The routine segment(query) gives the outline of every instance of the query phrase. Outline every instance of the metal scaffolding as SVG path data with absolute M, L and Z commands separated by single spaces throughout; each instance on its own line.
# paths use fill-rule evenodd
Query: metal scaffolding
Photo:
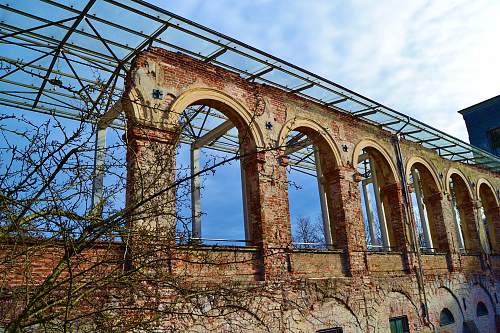
M 5 73 L 0 75 L 0 105 L 73 119 L 95 122 L 119 99 L 123 90 L 123 80 L 133 58 L 141 51 L 152 46 L 156 46 L 182 53 L 234 72 L 249 81 L 268 84 L 322 104 L 334 110 L 346 113 L 374 124 L 392 133 L 398 133 L 408 140 L 419 143 L 424 147 L 432 149 L 443 158 L 481 166 L 496 171 L 500 170 L 499 158 L 410 117 L 299 67 L 224 35 L 141 0 L 90 0 L 86 1 L 35 0 L 4 2 L 0 4 L 0 44 L 1 50 L 0 62 Z M 63 79 L 71 84 L 75 90 L 85 92 L 86 99 L 82 100 L 81 95 L 57 90 Z M 92 113 L 82 116 L 80 104 L 90 102 Z M 236 149 L 223 143 L 217 142 L 211 146 L 215 149 Z M 315 171 L 314 162 L 307 164 L 301 163 L 299 167 Z M 113 121 L 110 126 L 123 127 L 123 120 L 119 119 Z M 98 91 L 90 91 L 90 86 L 99 86 Z M 127 25 L 122 25 L 123 18 L 127 18 Z M 186 134 L 184 141 L 192 141 Z

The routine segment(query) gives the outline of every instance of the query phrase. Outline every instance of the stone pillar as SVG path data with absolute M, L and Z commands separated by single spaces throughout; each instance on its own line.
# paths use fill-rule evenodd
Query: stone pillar
M 448 217 L 445 213 L 444 207 L 450 203 L 445 201 L 444 195 L 440 192 L 435 192 L 428 195 L 424 199 L 431 229 L 435 231 L 434 236 L 436 238 L 434 246 L 437 247 L 438 251 L 447 253 L 448 268 L 451 270 L 458 268 L 458 257 L 456 249 L 454 234 L 453 218 Z M 447 210 L 448 214 L 454 213 L 450 210 L 451 206 Z
M 464 241 L 466 246 L 466 250 L 469 251 L 477 252 L 481 251 L 481 246 L 479 236 L 479 232 L 477 228 L 477 214 L 475 204 L 470 200 L 460 203 L 459 207 L 459 211 L 461 211 L 462 225 L 462 229 L 464 233 Z
M 345 250 L 346 266 L 346 271 L 352 276 L 361 276 L 367 274 L 366 258 L 367 248 L 364 227 L 361 210 L 361 203 L 359 187 L 358 183 L 354 179 L 355 169 L 351 168 L 343 168 L 335 170 L 328 170 L 324 171 L 325 181 L 325 190 L 327 194 L 332 233 L 333 247 Z
M 381 190 L 381 194 L 384 204 L 386 219 L 391 238 L 391 246 L 395 246 L 397 251 L 402 251 L 405 265 L 405 269 L 409 271 L 417 267 L 412 249 L 409 228 L 405 224 L 405 220 L 404 216 L 405 212 L 405 208 L 403 205 L 403 199 L 401 186 L 398 182 L 393 184 L 385 185 Z
M 132 231 L 133 235 L 153 237 L 150 239 L 175 241 L 176 221 L 176 187 L 174 186 L 176 169 L 176 146 L 179 135 L 176 131 L 155 129 L 136 125 L 129 128 L 127 132 L 128 141 L 127 160 L 127 193 L 126 197 L 127 217 L 128 224 Z M 184 185 L 189 187 L 189 181 Z
M 488 220 L 489 234 L 490 240 L 492 247 L 492 253 L 496 254 L 500 254 L 500 206 L 496 206 L 485 210 L 485 214 Z
M 288 258 L 288 250 L 291 243 L 291 234 L 288 195 L 288 187 L 286 171 L 286 161 L 277 158 L 277 152 L 272 151 L 249 154 L 241 161 L 243 168 L 247 191 L 247 204 L 249 233 L 251 244 L 259 247 L 261 265 L 260 270 L 261 279 L 280 279 L 287 278 L 289 269 Z

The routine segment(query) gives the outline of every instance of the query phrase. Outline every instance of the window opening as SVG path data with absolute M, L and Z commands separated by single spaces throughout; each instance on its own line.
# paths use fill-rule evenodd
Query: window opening
M 243 172 L 238 156 L 240 152 L 240 139 L 238 130 L 234 125 L 222 112 L 204 105 L 194 105 L 187 108 L 181 116 L 180 123 L 182 131 L 181 142 L 179 146 L 177 161 L 178 177 L 190 177 L 190 184 L 182 184 L 177 190 L 178 238 L 181 243 L 188 242 L 215 245 L 246 245 L 249 238 L 246 217 L 246 202 Z M 211 171 L 199 174 L 197 173 L 225 161 L 226 162 L 216 167 Z
M 407 316 L 399 316 L 401 317 L 390 318 L 389 322 L 390 324 L 390 332 L 393 333 L 409 333 L 409 326 Z
M 452 203 L 452 207 L 454 222 L 458 240 L 460 252 L 464 253 L 465 251 L 465 247 L 463 233 L 462 219 L 458 205 L 457 200 L 456 190 L 455 186 L 455 182 L 450 177 L 450 181 L 449 183 L 451 199 Z
M 440 326 L 446 326 L 455 323 L 455 320 L 453 315 L 449 309 L 447 308 L 445 308 L 441 311 L 440 316 L 440 320 L 439 322 Z
M 381 250 L 390 250 L 390 245 L 383 203 L 380 197 L 380 187 L 378 182 L 375 164 L 368 154 L 364 150 L 359 158 L 358 168 L 358 172 L 361 177 L 359 184 L 361 194 L 362 212 L 365 229 L 366 238 L 368 250 L 374 251 Z
M 332 239 L 328 206 L 328 201 L 325 189 L 325 182 L 320 160 L 319 150 L 307 135 L 298 131 L 291 131 L 286 140 L 286 147 L 284 153 L 288 160 L 287 166 L 288 178 L 288 187 L 292 240 L 295 248 L 307 248 L 326 249 L 331 247 Z
M 488 310 L 486 306 L 483 302 L 480 301 L 477 305 L 476 312 L 477 317 L 486 316 L 489 314 Z
M 414 214 L 417 226 L 419 243 L 421 249 L 425 252 L 433 252 L 433 245 L 428 216 L 427 207 L 424 202 L 424 194 L 422 180 L 420 173 L 416 168 L 412 168 L 410 178 L 410 183 L 412 184 L 413 190 L 411 194 Z

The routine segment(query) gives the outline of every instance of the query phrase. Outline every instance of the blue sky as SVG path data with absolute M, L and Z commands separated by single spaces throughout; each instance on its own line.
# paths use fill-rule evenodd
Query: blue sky
M 465 124 L 458 110 L 500 94 L 500 45 L 497 40 L 500 33 L 500 1 L 349 1 L 265 0 L 239 1 L 219 0 L 206 1 L 196 0 L 154 0 L 156 5 L 216 30 L 323 76 L 468 142 Z M 234 226 L 234 216 L 241 212 L 240 197 L 236 194 L 240 189 L 237 177 L 217 176 L 217 185 L 225 189 L 226 197 L 234 198 L 223 211 L 211 209 L 205 218 L 205 235 L 234 236 L 242 235 L 243 229 Z M 298 216 L 320 216 L 316 179 L 295 173 L 289 174 L 290 179 L 302 185 L 302 190 L 290 189 L 292 224 Z M 213 190 L 207 185 L 203 201 L 207 201 Z M 237 175 L 237 167 L 231 167 L 233 175 Z
M 499 94 L 500 80 L 500 44 L 498 38 L 500 31 L 500 1 L 360 1 L 252 0 L 210 0 L 148 0 L 160 7 L 202 24 L 323 76 L 468 142 L 464 122 L 458 110 Z M 243 239 L 243 226 L 239 164 L 236 162 L 205 178 L 202 199 L 204 218 L 203 237 Z M 314 178 L 296 173 L 290 173 L 290 179 L 302 186 L 301 190 L 290 189 L 292 221 L 301 216 L 309 216 L 314 219 L 320 214 L 316 182 Z M 111 141 L 120 135 L 108 132 Z

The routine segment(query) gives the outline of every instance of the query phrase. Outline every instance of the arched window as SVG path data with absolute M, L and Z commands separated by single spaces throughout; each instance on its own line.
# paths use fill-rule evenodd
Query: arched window
M 452 313 L 448 308 L 444 308 L 441 312 L 440 314 L 439 325 L 442 326 L 446 326 L 455 323 L 455 321 L 454 317 Z
M 216 108 L 204 104 L 192 105 L 185 109 L 180 118 L 181 138 L 177 158 L 177 179 L 192 177 L 190 182 L 177 187 L 177 235 L 181 242 L 192 242 L 216 245 L 246 245 L 252 238 L 249 234 L 246 211 L 247 207 L 246 202 L 247 192 L 245 186 L 245 174 L 239 158 L 244 150 L 243 143 L 248 141 L 250 135 L 242 123 L 231 109 L 215 103 Z M 202 172 L 207 169 L 211 171 Z M 211 105 L 210 101 L 206 102 Z
M 474 207 L 469 189 L 463 177 L 456 173 L 452 173 L 449 179 L 449 186 L 455 223 L 455 227 L 459 244 L 459 248 L 461 252 L 476 252 L 480 251 L 479 235 L 476 227 Z
M 483 302 L 480 301 L 477 305 L 476 311 L 476 315 L 477 317 L 486 316 L 489 314 L 488 310 L 486 306 Z
M 500 219 L 497 202 L 495 198 L 495 194 L 491 187 L 486 183 L 484 182 L 479 184 L 479 195 L 481 203 L 479 210 L 479 215 L 483 224 L 485 236 L 485 247 L 485 251 L 489 253 L 493 252 L 497 254 L 500 250 L 499 243 L 497 239 L 498 236 L 496 231 L 497 229 L 495 225 L 500 225 Z
M 332 213 L 334 209 L 333 205 L 332 172 L 338 168 L 333 152 L 326 141 L 315 129 L 305 126 L 300 126 L 289 132 L 285 140 L 282 154 L 287 169 L 288 185 L 288 193 L 292 239 L 294 246 L 300 248 L 329 248 L 336 247 L 336 240 L 333 234 L 333 220 Z
M 367 244 L 368 250 L 377 251 L 388 251 L 398 247 L 396 236 L 403 232 L 395 226 L 399 223 L 395 221 L 397 214 L 393 214 L 393 208 L 391 204 L 394 200 L 400 200 L 397 196 L 399 193 L 394 175 L 389 164 L 385 158 L 377 149 L 370 147 L 366 147 L 361 152 L 358 159 L 357 171 L 361 178 L 359 183 L 361 195 L 361 204 Z
M 442 213 L 442 207 L 441 202 L 442 196 L 435 177 L 429 168 L 421 162 L 414 162 L 410 168 L 409 181 L 413 211 L 417 227 L 420 246 L 423 252 L 446 251 L 448 248 L 448 244 L 446 230 Z

